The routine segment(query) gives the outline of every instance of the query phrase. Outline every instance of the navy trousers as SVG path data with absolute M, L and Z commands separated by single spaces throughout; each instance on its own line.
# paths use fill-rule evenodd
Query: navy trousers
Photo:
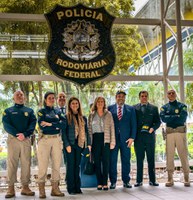
M 148 138 L 145 134 L 138 137 L 138 140 L 134 142 L 134 146 L 136 155 L 137 167 L 137 181 L 138 183 L 143 182 L 143 168 L 145 155 L 146 153 L 147 158 L 148 168 L 149 180 L 154 183 L 156 180 L 155 175 L 155 135 L 151 135 L 153 136 L 150 141 L 150 138 L 148 141 L 147 137 Z
M 116 183 L 117 179 L 117 169 L 118 153 L 120 149 L 121 163 L 121 170 L 122 180 L 125 184 L 126 183 L 130 182 L 130 159 L 131 155 L 130 148 L 127 147 L 127 143 L 125 142 L 120 142 L 120 139 L 119 139 L 117 140 L 116 141 L 116 145 L 114 149 L 110 151 L 110 167 L 109 172 L 110 182 L 112 183 Z
M 98 185 L 107 185 L 108 177 L 109 164 L 110 150 L 110 145 L 109 143 L 105 143 L 104 145 L 104 133 L 95 133 L 93 136 L 93 140 L 92 151 L 94 156 L 94 160 L 96 172 L 97 179 Z
M 71 147 L 72 150 L 71 153 L 67 153 L 66 151 L 67 165 L 67 172 L 66 177 L 67 187 L 67 191 L 70 193 L 74 192 L 75 193 L 80 191 L 81 184 L 80 177 L 80 170 L 81 154 L 83 150 L 84 149 L 80 148 L 77 144 L 73 145 Z

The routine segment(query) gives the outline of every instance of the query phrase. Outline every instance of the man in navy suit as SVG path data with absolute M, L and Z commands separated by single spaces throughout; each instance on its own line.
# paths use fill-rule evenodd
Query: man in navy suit
M 58 95 L 57 101 L 58 105 L 58 108 L 63 116 L 64 115 L 66 114 L 66 96 L 64 92 L 60 92 Z
M 131 155 L 130 148 L 134 140 L 136 135 L 137 127 L 135 109 L 131 106 L 125 104 L 125 100 L 126 94 L 124 91 L 120 90 L 116 92 L 116 104 L 109 106 L 108 109 L 112 114 L 114 120 L 115 130 L 116 140 L 116 144 L 115 149 L 111 150 L 110 157 L 110 167 L 109 174 L 111 183 L 110 188 L 111 189 L 115 189 L 116 187 L 117 175 L 117 164 L 118 152 L 120 148 L 121 161 L 122 171 L 122 176 L 123 186 L 126 188 L 131 188 L 132 186 L 130 183 L 130 159 Z

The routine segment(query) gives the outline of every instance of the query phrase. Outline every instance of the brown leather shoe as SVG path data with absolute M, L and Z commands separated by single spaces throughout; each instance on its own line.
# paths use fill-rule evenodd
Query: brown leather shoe
M 190 182 L 184 182 L 184 186 L 186 187 L 190 187 Z
M 15 197 L 15 192 L 14 185 L 10 185 L 12 186 L 9 186 L 7 192 L 5 196 L 5 198 L 10 198 Z
M 36 195 L 35 194 L 35 192 L 33 192 L 30 190 L 28 185 L 23 185 L 22 188 L 21 195 L 32 196 Z
M 59 182 L 52 182 L 52 185 L 51 196 L 56 196 L 61 197 L 65 196 L 64 193 L 61 192 L 59 188 Z
M 42 183 L 38 183 L 39 189 L 39 198 L 43 199 L 46 198 L 45 187 L 45 182 L 40 182 Z
M 190 187 L 189 173 L 184 173 L 184 186 L 186 187 Z
M 169 181 L 165 183 L 165 186 L 168 187 L 172 187 L 174 184 L 174 182 L 170 180 L 167 180 Z
M 168 173 L 168 180 L 165 184 L 166 187 L 172 187 L 174 184 L 173 177 L 173 173 Z

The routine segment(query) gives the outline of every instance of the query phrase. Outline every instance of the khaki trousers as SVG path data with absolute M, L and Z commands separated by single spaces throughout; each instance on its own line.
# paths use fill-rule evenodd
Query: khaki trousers
M 29 138 L 27 138 L 23 141 L 20 141 L 15 137 L 9 134 L 8 137 L 7 141 L 8 151 L 8 156 L 7 160 L 8 168 L 8 184 L 10 185 L 14 185 L 15 182 L 17 182 L 17 172 L 19 160 L 20 160 L 21 170 L 21 181 L 22 185 L 26 185 L 29 184 L 30 180 L 30 176 L 31 156 L 31 142 Z
M 47 138 L 43 137 L 39 140 L 38 145 L 38 149 L 37 153 L 38 159 L 38 165 L 39 169 L 38 174 L 38 182 L 45 182 L 46 176 L 49 163 L 49 159 L 51 158 L 52 180 L 52 182 L 58 182 L 60 179 L 60 169 L 62 157 L 62 153 L 63 143 L 61 139 L 61 136 L 59 136 L 55 138 Z
M 173 173 L 175 168 L 174 164 L 175 148 L 176 148 L 181 162 L 182 168 L 184 173 L 189 173 L 189 169 L 188 154 L 187 142 L 186 133 L 181 133 L 177 132 L 175 133 L 170 133 L 166 135 L 166 158 L 167 156 L 166 164 L 168 173 Z

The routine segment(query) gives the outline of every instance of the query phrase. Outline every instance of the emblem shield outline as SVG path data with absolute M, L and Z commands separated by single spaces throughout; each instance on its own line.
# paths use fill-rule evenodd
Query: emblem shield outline
M 90 8 L 85 6 L 81 4 L 71 7 L 65 7 L 57 4 L 51 11 L 45 14 L 48 23 L 50 28 L 50 39 L 46 55 L 49 66 L 54 75 L 62 79 L 70 81 L 82 87 L 89 83 L 105 78 L 113 70 L 115 62 L 115 52 L 112 44 L 111 37 L 111 31 L 113 23 L 115 18 L 106 11 L 104 7 L 96 8 Z M 76 60 L 64 53 L 64 48 L 65 44 L 64 39 L 64 30 L 71 29 L 68 27 L 73 27 L 74 24 L 78 23 L 78 20 L 82 22 L 84 19 L 88 26 L 92 26 L 95 31 L 96 35 L 98 30 L 99 38 L 98 47 L 97 51 L 98 55 L 97 55 L 91 59 L 86 60 L 85 61 L 86 57 L 81 60 Z M 64 75 L 68 73 L 74 76 L 79 74 L 79 77 L 70 77 Z M 60 16 L 60 21 L 58 17 L 58 13 L 63 13 L 64 17 Z M 65 13 L 71 14 L 74 16 L 70 17 L 66 16 Z M 86 10 L 90 17 L 85 16 Z M 88 78 L 89 73 L 94 76 Z M 97 41 L 97 35 L 94 40 Z M 95 42 L 95 46 L 97 47 L 97 42 Z M 100 12 L 102 14 L 99 16 Z M 99 17 L 102 15 L 104 17 Z

